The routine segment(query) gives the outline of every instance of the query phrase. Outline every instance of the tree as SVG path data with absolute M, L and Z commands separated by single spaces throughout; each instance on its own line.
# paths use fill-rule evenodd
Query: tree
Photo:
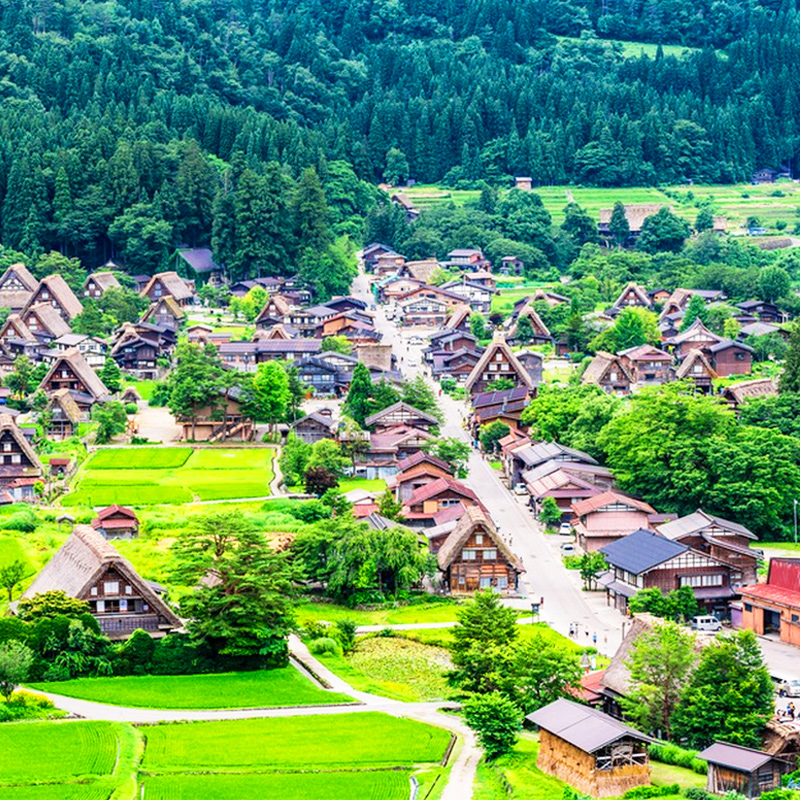
M 505 423 L 498 420 L 481 427 L 480 438 L 482 449 L 487 453 L 497 453 L 499 450 L 499 441 L 510 433 L 510 427 Z
M 641 230 L 637 242 L 637 248 L 647 253 L 670 252 L 677 253 L 682 249 L 685 241 L 690 236 L 690 229 L 688 223 L 678 217 L 667 208 L 663 207 L 657 213 L 646 218 L 642 224 Z
M 115 326 L 127 322 L 136 322 L 148 307 L 149 300 L 131 289 L 124 287 L 110 287 L 104 291 L 102 295 L 96 302 L 97 307 L 104 315 L 115 319 Z
M 607 566 L 605 557 L 601 552 L 596 552 L 584 553 L 581 557 L 579 567 L 581 578 L 585 589 L 593 589 L 596 580 L 598 576 Z
M 681 324 L 681 331 L 685 331 L 689 328 L 699 319 L 704 325 L 708 325 L 709 320 L 708 311 L 708 307 L 702 296 L 693 293 L 688 304 L 687 304 Z
M 779 389 L 781 394 L 792 393 L 800 393 L 800 324 L 795 323 L 792 327 L 790 336 L 789 345 L 784 365 L 784 369 L 779 380 Z
M 548 528 L 552 528 L 560 524 L 562 517 L 562 513 L 557 504 L 555 498 L 548 496 L 543 499 L 539 513 L 539 520 Z
M 265 363 L 259 364 L 250 384 L 246 409 L 247 413 L 255 420 L 269 423 L 270 429 L 274 430 L 275 425 L 286 420 L 291 398 L 291 393 L 289 389 L 289 378 L 283 365 L 276 360 L 271 360 Z
M 71 326 L 73 332 L 94 336 L 105 337 L 113 330 L 117 323 L 115 319 L 111 316 L 102 312 L 95 301 L 87 298 L 83 303 L 83 311 L 72 319 Z
M 510 378 L 505 376 L 500 376 L 486 384 L 485 391 L 504 391 L 515 388 L 516 382 Z
M 647 732 L 658 733 L 668 740 L 672 738 L 672 719 L 678 705 L 686 682 L 695 662 L 694 639 L 690 633 L 673 622 L 663 622 L 654 626 L 652 630 L 642 632 L 632 645 L 630 657 L 626 663 L 629 669 L 631 690 L 621 701 L 624 712 L 639 728 Z
M 490 691 L 499 688 L 501 677 L 495 670 L 498 659 L 497 651 L 507 651 L 517 638 L 518 632 L 514 610 L 501 605 L 500 597 L 490 590 L 476 592 L 472 599 L 459 608 L 456 613 L 458 624 L 453 628 L 452 661 L 454 669 L 448 674 L 448 680 L 463 691 L 472 692 Z
M 34 659 L 34 652 L 22 642 L 17 640 L 11 640 L 0 644 L 0 692 L 8 703 L 16 687 L 27 679 Z
M 332 473 L 338 478 L 343 477 L 348 464 L 348 460 L 342 453 L 340 444 L 336 440 L 324 438 L 314 443 L 311 448 L 311 453 L 307 463 L 307 469 L 312 469 L 323 467 Z
M 469 318 L 470 333 L 479 340 L 488 338 L 489 334 L 486 329 L 485 322 L 481 315 L 473 312 Z
M 5 376 L 3 383 L 15 395 L 22 400 L 25 397 L 34 389 L 36 384 L 35 377 L 35 368 L 28 356 L 21 354 L 14 359 L 12 372 Z
M 383 173 L 384 180 L 388 183 L 394 185 L 402 185 L 407 182 L 409 175 L 409 164 L 406 156 L 399 148 L 393 147 L 386 152 L 386 167 Z
M 311 455 L 311 445 L 300 439 L 293 431 L 288 434 L 286 443 L 281 449 L 279 464 L 284 481 L 287 486 L 294 486 L 300 483 L 306 471 L 308 462 Z
M 97 424 L 96 439 L 97 444 L 106 444 L 115 436 L 125 431 L 127 426 L 127 415 L 124 404 L 119 401 L 110 401 L 105 403 L 98 403 L 93 407 L 91 415 L 92 421 Z
M 307 167 L 303 171 L 295 189 L 291 209 L 296 239 L 303 251 L 310 251 L 318 255 L 324 252 L 332 240 L 329 219 L 329 211 L 325 195 L 316 170 L 312 167 Z
M 319 252 L 308 248 L 300 259 L 299 266 L 299 275 L 307 283 L 314 286 L 315 296 L 318 302 L 323 302 L 334 296 L 347 294 L 353 281 L 357 274 L 357 264 L 354 245 L 348 236 L 340 236 Z
M 714 226 L 714 219 L 713 215 L 709 209 L 704 207 L 698 213 L 695 224 L 695 230 L 699 233 L 709 230 L 712 230 Z
M 24 597 L 18 602 L 17 615 L 23 621 L 31 622 L 58 616 L 78 617 L 89 613 L 89 606 L 88 602 L 70 597 L 63 591 L 52 590 L 42 593 L 37 593 L 31 598 Z
M 525 315 L 518 318 L 517 323 L 516 332 L 514 338 L 523 344 L 528 343 L 534 338 L 534 330 L 529 316 Z
M 571 237 L 577 246 L 582 246 L 588 242 L 598 242 L 597 226 L 593 218 L 580 206 L 575 203 L 569 203 L 564 210 L 565 218 L 560 228 Z
M 621 201 L 617 201 L 614 205 L 609 223 L 609 232 L 613 240 L 619 248 L 626 243 L 630 236 L 630 228 L 625 211 L 625 206 Z
M 372 397 L 373 387 L 369 370 L 365 364 L 360 362 L 355 365 L 348 393 L 342 408 L 343 412 L 351 417 L 363 428 L 366 417 L 372 413 L 370 399 Z
M 113 393 L 119 392 L 122 387 L 122 376 L 120 368 L 115 359 L 111 357 L 107 357 L 102 368 L 98 374 L 102 382 L 109 391 Z
M 294 574 L 286 553 L 276 552 L 263 534 L 255 529 L 251 521 L 236 512 L 221 512 L 203 516 L 181 532 L 173 546 L 175 580 L 181 584 L 194 586 L 194 591 L 184 597 L 181 604 L 182 615 L 188 617 L 187 629 L 193 640 L 209 649 L 212 654 L 228 658 L 234 662 L 263 666 L 283 666 L 288 660 L 287 638 L 293 623 Z
M 391 490 L 387 488 L 380 498 L 378 513 L 385 518 L 401 523 L 404 519 L 402 513 L 402 503 L 397 500 Z
M 669 619 L 678 622 L 688 620 L 697 613 L 698 605 L 691 587 L 684 586 L 665 594 L 657 587 L 639 591 L 629 601 L 629 609 L 632 614 L 646 612 L 665 619 Z
M 336 352 L 344 355 L 348 355 L 353 351 L 353 346 L 349 339 L 343 335 L 339 335 L 335 336 L 328 336 L 323 339 L 321 347 L 322 352 Z
M 417 375 L 409 381 L 404 382 L 401 387 L 400 397 L 402 401 L 417 409 L 433 416 L 441 423 L 444 419 L 435 395 L 429 385 L 421 375 Z
M 511 750 L 518 739 L 518 733 L 522 726 L 522 713 L 514 703 L 500 693 L 494 692 L 471 697 L 462 704 L 465 719 L 470 727 L 477 732 L 478 739 L 488 760 L 493 760 Z
M 759 297 L 765 301 L 770 302 L 774 302 L 788 295 L 791 287 L 791 279 L 787 271 L 779 266 L 768 266 L 761 270 L 758 281 L 758 285 Z
M 656 314 L 644 308 L 627 307 L 619 315 L 613 326 L 603 331 L 589 343 L 589 348 L 594 351 L 603 350 L 609 352 L 616 352 L 645 344 L 657 345 L 661 340 L 661 334 L 658 327 L 658 318 Z
M 319 466 L 314 467 L 307 467 L 304 472 L 303 477 L 305 491 L 310 494 L 320 497 L 338 486 L 339 478 L 335 473 L 325 467 Z
M 756 638 L 752 631 L 739 631 L 728 635 L 718 637 L 702 650 L 698 664 L 682 694 L 674 719 L 674 733 L 676 738 L 692 748 L 703 748 L 718 740 L 755 748 L 761 746 L 765 725 L 774 713 L 774 691 L 771 679 Z
M 19 560 L 15 561 L 0 567 L 0 586 L 6 590 L 8 602 L 11 603 L 13 599 L 13 591 L 25 576 L 26 571 L 23 562 Z
M 468 473 L 467 464 L 471 452 L 468 444 L 454 437 L 445 437 L 427 441 L 422 447 L 423 451 L 431 454 L 445 462 L 453 471 L 456 477 L 461 479 L 466 478 Z

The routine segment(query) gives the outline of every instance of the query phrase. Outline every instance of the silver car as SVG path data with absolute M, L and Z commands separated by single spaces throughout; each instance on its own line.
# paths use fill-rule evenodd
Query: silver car
M 800 679 L 791 679 L 779 683 L 778 692 L 780 696 L 789 697 L 800 697 Z

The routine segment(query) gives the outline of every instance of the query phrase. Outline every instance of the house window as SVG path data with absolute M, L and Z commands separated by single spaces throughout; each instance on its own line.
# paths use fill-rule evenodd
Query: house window
M 735 355 L 736 360 L 740 361 L 744 360 L 745 354 L 742 352 L 737 352 Z
M 505 575 L 497 578 L 497 589 L 506 589 L 508 586 L 508 579 Z
M 458 579 L 458 584 L 460 585 L 464 585 L 465 583 L 465 578 L 462 576 L 461 575 Z
M 476 544 L 482 544 L 483 542 L 483 534 L 476 534 L 475 536 L 475 540 Z
M 125 588 L 125 594 L 128 595 L 132 595 L 132 586 L 130 585 L 126 585 Z
M 90 594 L 92 596 L 97 596 L 98 594 L 98 589 L 95 585 L 94 587 L 91 587 Z
M 477 551 L 474 549 L 462 549 L 462 560 L 476 560 L 477 556 Z
M 127 612 L 128 608 L 128 600 L 123 598 L 119 600 L 119 611 L 122 612 Z
M 489 548 L 484 550 L 483 551 L 483 560 L 496 560 L 497 556 L 497 550 L 494 548 Z
M 491 588 L 491 577 L 480 577 L 480 589 L 486 589 Z
M 791 619 L 792 623 L 796 623 L 800 622 L 800 615 L 796 614 L 791 614 Z
M 692 369 L 693 374 L 698 374 L 702 373 L 702 365 L 698 364 L 695 364 Z
M 744 603 L 744 610 L 747 612 L 752 612 L 753 609 L 752 604 L 748 603 Z
M 119 583 L 115 581 L 108 581 L 104 583 L 104 594 L 109 595 L 115 595 L 119 593 Z
M 98 600 L 96 604 L 96 612 L 99 613 L 104 613 L 105 611 L 105 602 L 102 600 Z

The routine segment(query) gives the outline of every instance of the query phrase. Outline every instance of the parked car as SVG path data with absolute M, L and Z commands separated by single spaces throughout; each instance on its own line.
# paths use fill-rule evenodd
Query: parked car
M 800 697 L 800 679 L 791 679 L 779 683 L 778 692 L 780 696 L 789 697 Z
M 513 491 L 517 495 L 527 495 L 528 491 L 527 487 L 525 483 L 517 483 L 514 487 Z
M 416 336 L 412 336 L 409 340 L 409 344 L 415 345 L 419 345 L 423 344 L 423 340 L 421 337 L 414 335 Z
M 559 535 L 572 535 L 573 531 L 572 526 L 568 522 L 564 522 L 560 524 L 558 531 Z
M 715 617 L 711 615 L 700 615 L 692 617 L 691 628 L 698 631 L 715 632 L 721 630 L 722 626 L 721 622 Z
M 576 554 L 576 549 L 574 544 L 570 543 L 565 543 L 561 545 L 560 549 L 562 556 L 570 556 Z

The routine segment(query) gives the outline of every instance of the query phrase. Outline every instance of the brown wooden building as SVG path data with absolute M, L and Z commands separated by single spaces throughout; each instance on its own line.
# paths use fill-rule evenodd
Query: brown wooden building
M 495 381 L 502 378 L 511 380 L 515 387 L 524 387 L 534 393 L 536 389 L 535 383 L 516 355 L 512 351 L 501 332 L 496 331 L 492 342 L 487 346 L 480 359 L 465 382 L 465 389 L 472 395 L 482 393 Z
M 771 558 L 766 582 L 740 588 L 743 603 L 742 625 L 760 635 L 778 631 L 781 641 L 800 647 L 800 559 L 782 558 Z
M 556 777 L 572 786 L 579 791 L 597 798 L 623 795 L 629 789 L 650 784 L 650 770 L 647 744 L 653 739 L 594 708 L 562 698 L 525 717 L 539 728 L 539 751 L 537 766 L 545 773 Z
M 450 477 L 442 477 L 424 485 L 414 491 L 407 501 L 403 508 L 403 515 L 409 522 L 421 524 L 433 524 L 434 518 L 438 513 L 447 508 L 460 505 L 467 506 L 479 505 L 479 500 L 473 491 L 462 483 Z
M 321 409 L 310 414 L 297 421 L 291 428 L 297 438 L 307 443 L 312 444 L 323 439 L 335 439 L 338 423 L 333 420 L 331 409 Z
M 67 540 L 44 567 L 23 595 L 26 599 L 47 591 L 64 591 L 68 596 L 88 602 L 92 614 L 97 620 L 103 633 L 113 639 L 125 639 L 138 629 L 144 630 L 155 637 L 160 637 L 182 626 L 179 617 L 160 596 L 156 587 L 140 577 L 135 570 L 99 532 L 87 525 L 77 525 Z
M 87 277 L 83 284 L 83 296 L 97 301 L 109 288 L 121 288 L 118 280 L 113 272 L 109 271 L 102 271 L 91 274 Z
M 39 282 L 21 262 L 9 266 L 0 278 L 0 307 L 18 311 L 27 305 L 34 291 L 38 288 Z
M 498 533 L 493 523 L 480 507 L 472 506 L 467 508 L 455 527 L 438 549 L 437 558 L 439 568 L 443 574 L 443 582 L 449 592 L 454 594 L 471 593 L 481 589 L 492 589 L 503 594 L 516 593 L 518 589 L 518 576 L 523 571 L 520 561 L 509 549 Z
M 777 757 L 768 753 L 738 745 L 717 741 L 699 753 L 697 757 L 708 762 L 707 783 L 707 791 L 717 795 L 724 795 L 730 792 L 739 793 L 748 798 L 758 798 L 765 792 L 780 789 L 782 776 L 794 770 L 796 765 L 787 759 Z
M 587 552 L 592 552 L 637 530 L 648 527 L 650 515 L 655 514 L 655 510 L 649 504 L 616 491 L 610 490 L 573 504 L 572 509 L 577 521 L 574 525 L 581 548 Z
M 412 427 L 428 431 L 439 426 L 439 420 L 432 415 L 422 411 L 406 403 L 401 401 L 371 415 L 364 420 L 364 427 L 379 432 L 401 425 Z
M 63 319 L 67 321 L 71 320 L 83 311 L 83 305 L 63 278 L 58 273 L 44 277 L 29 299 L 26 309 L 39 304 L 45 304 L 55 309 Z
M 37 454 L 10 414 L 0 414 L 0 489 L 9 489 L 15 500 L 33 499 L 35 482 L 43 476 L 43 469 Z
M 141 292 L 142 296 L 148 297 L 152 303 L 166 296 L 172 296 L 177 303 L 182 306 L 190 304 L 194 297 L 194 290 L 193 285 L 182 278 L 174 271 L 166 271 L 152 276 Z
M 598 351 L 584 372 L 581 378 L 581 383 L 597 385 L 606 392 L 612 394 L 625 395 L 629 394 L 633 383 L 633 378 L 621 358 L 613 354 L 602 351 Z
M 120 506 L 115 504 L 102 509 L 98 512 L 98 516 L 91 522 L 92 528 L 99 532 L 107 539 L 131 539 L 137 537 L 139 530 L 139 521 L 137 515 L 131 508 Z
M 254 430 L 253 421 L 243 413 L 239 390 L 234 387 L 221 392 L 219 401 L 216 405 L 196 408 L 194 417 L 178 418 L 178 423 L 182 426 L 182 440 L 210 442 L 225 441 L 249 441 L 253 438 Z
M 109 396 L 108 390 L 80 352 L 73 348 L 63 353 L 56 358 L 42 382 L 41 388 L 48 394 L 64 389 L 68 390 L 79 407 L 83 411 L 90 409 L 96 402 L 104 402 Z

